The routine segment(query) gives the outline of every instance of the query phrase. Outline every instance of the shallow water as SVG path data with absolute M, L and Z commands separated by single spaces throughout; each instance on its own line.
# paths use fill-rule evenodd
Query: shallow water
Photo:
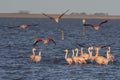
M 99 32 L 94 30 L 90 27 L 86 27 L 86 34 L 84 37 L 82 34 L 82 21 L 79 19 L 62 19 L 59 26 L 55 23 L 52 21 L 48 19 L 18 19 L 16 18 L 12 19 L 4 18 L 0 18 L 0 38 L 1 36 L 0 43 L 0 79 L 3 80 L 119 80 L 120 78 L 120 66 L 120 54 L 119 56 L 120 48 L 120 44 L 119 46 L 120 40 L 120 25 L 119 20 L 110 20 L 100 28 Z M 82 64 L 76 65 L 68 65 L 64 58 L 65 53 L 62 51 L 65 49 L 69 49 L 69 51 L 77 47 L 80 49 L 80 45 L 79 47 L 78 44 L 84 44 L 88 46 L 92 46 L 90 45 L 97 46 L 111 44 L 111 43 L 115 43 L 111 46 L 111 53 L 115 55 L 115 61 L 112 63 L 107 64 L 109 65 L 102 65 L 87 63 L 89 64 L 80 65 Z M 36 63 L 31 61 L 29 58 L 32 52 L 32 46 L 33 42 L 37 37 L 41 37 L 45 39 L 51 37 L 55 39 L 57 45 L 55 46 L 54 44 L 50 43 L 46 46 L 45 47 L 42 43 L 38 43 L 36 47 L 38 51 L 41 50 L 42 52 L 42 58 L 41 62 L 36 64 Z M 16 28 L 8 28 L 10 27 L 14 27 L 24 23 L 31 24 L 39 24 L 36 26 L 32 26 L 24 30 Z M 61 41 L 61 29 L 64 29 L 65 33 L 65 40 Z M 86 21 L 92 23 L 97 24 L 100 20 L 88 20 Z M 103 55 L 107 49 L 108 48 L 103 48 L 105 49 L 102 49 L 100 54 Z M 85 48 L 86 52 L 87 48 Z M 71 54 L 68 55 L 71 56 Z

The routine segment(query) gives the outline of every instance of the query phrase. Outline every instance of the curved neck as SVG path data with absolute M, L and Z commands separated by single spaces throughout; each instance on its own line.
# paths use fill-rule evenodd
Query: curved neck
M 76 49 L 76 56 L 78 56 L 78 49 Z
M 33 55 L 35 55 L 35 49 L 32 49 Z
M 89 48 L 88 50 L 90 58 L 92 57 L 92 52 Z
M 74 57 L 74 50 L 72 50 L 72 57 Z
M 67 58 L 68 52 L 69 51 L 66 51 L 65 58 Z
M 99 49 L 97 47 L 96 52 L 95 58 L 96 57 L 97 57 L 99 53 Z
M 109 50 L 108 49 L 106 53 L 106 57 L 109 61 Z

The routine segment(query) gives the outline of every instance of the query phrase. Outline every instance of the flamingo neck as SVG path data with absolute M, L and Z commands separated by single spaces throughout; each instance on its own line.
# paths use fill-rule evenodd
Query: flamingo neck
M 89 48 L 88 50 L 90 58 L 92 57 L 92 52 Z
M 97 48 L 95 57 L 98 57 L 99 52 L 99 48 L 98 50 Z
M 65 58 L 69 57 L 66 55 L 68 55 L 68 51 L 66 51 Z
M 78 56 L 78 48 L 76 51 L 76 56 Z
M 72 50 L 72 57 L 74 57 L 74 50 Z
M 33 51 L 33 55 L 35 55 L 35 50 L 33 48 L 32 53 Z
M 83 48 L 81 48 L 81 55 L 83 55 Z
M 106 57 L 109 61 L 109 50 L 108 49 L 106 53 Z

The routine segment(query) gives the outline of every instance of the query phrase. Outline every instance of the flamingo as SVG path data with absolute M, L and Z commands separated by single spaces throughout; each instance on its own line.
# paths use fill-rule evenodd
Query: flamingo
M 35 39 L 35 40 L 33 44 L 34 47 L 38 42 L 42 41 L 44 45 L 45 43 L 45 45 L 48 44 L 49 41 L 52 41 L 56 46 L 56 43 L 54 39 L 52 38 L 45 39 L 39 38 Z
M 30 57 L 31 60 L 33 61 L 35 58 L 35 54 L 36 48 L 33 48 L 32 51 L 33 53 Z
M 83 57 L 79 56 L 78 55 L 78 48 L 75 49 L 76 53 L 76 55 L 77 56 L 73 57 L 73 61 L 74 59 L 76 63 L 85 64 L 87 63 L 85 59 Z M 72 52 L 74 53 L 74 49 Z
M 107 50 L 106 57 L 108 58 L 106 58 L 102 56 L 98 56 L 100 48 L 101 47 L 96 47 L 95 50 L 96 51 L 95 60 L 98 64 L 103 65 L 107 65 L 109 61 L 108 55 L 108 51 Z
M 110 47 L 108 47 L 108 53 L 110 54 L 108 54 L 110 61 L 112 61 L 113 62 L 115 58 L 115 56 L 111 54 L 110 53 Z
M 88 53 L 83 53 L 83 46 L 81 49 L 81 55 L 80 56 L 84 58 L 86 60 L 88 60 L 90 56 Z M 89 53 L 89 49 L 88 47 L 88 51 Z
M 89 51 L 88 51 L 90 56 L 89 59 L 91 60 L 92 64 L 95 58 L 95 56 L 93 56 L 92 51 L 94 49 L 92 45 L 90 48 L 89 46 Z
M 73 64 L 74 62 L 72 58 L 68 57 L 68 49 L 66 49 L 63 51 L 67 54 L 65 54 L 65 59 L 68 63 L 69 64 Z
M 99 30 L 102 25 L 103 24 L 109 22 L 106 20 L 104 20 L 100 22 L 97 26 L 92 24 L 88 24 L 86 23 L 82 25 L 86 26 L 90 26 L 96 30 Z
M 59 22 L 63 15 L 65 15 L 69 10 L 70 9 L 67 10 L 63 13 L 57 17 L 55 17 L 55 18 L 48 15 L 44 13 L 41 13 L 45 16 L 46 16 L 50 19 L 56 22 L 56 23 L 60 23 Z
M 23 29 L 25 29 L 31 26 L 35 26 L 39 24 L 33 24 L 35 25 L 31 24 L 23 24 L 15 27 Z
M 38 55 L 37 56 L 36 54 L 34 59 L 36 62 L 37 63 L 41 61 L 42 57 L 41 55 L 42 53 L 40 50 Z

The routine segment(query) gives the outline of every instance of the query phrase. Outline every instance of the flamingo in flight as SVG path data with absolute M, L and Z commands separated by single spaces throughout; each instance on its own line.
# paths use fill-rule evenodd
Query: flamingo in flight
M 102 21 L 97 25 L 95 25 L 87 23 L 83 24 L 83 26 L 90 26 L 96 30 L 99 30 L 102 25 L 103 24 L 108 22 L 108 20 L 104 20 Z
M 55 17 L 55 18 L 48 15 L 44 13 L 41 13 L 45 16 L 46 16 L 50 19 L 56 22 L 56 23 L 60 23 L 59 22 L 63 15 L 65 15 L 69 10 L 70 9 L 67 10 L 63 13 L 57 17 Z
M 11 29 L 12 28 L 18 28 L 25 29 L 31 26 L 37 26 L 39 24 L 21 24 L 21 25 L 13 27 L 7 27 Z
M 25 29 L 31 26 L 37 26 L 39 24 L 24 24 L 17 26 L 14 28 L 18 28 Z M 12 26 L 12 28 L 13 28 L 13 27 Z
M 42 43 L 46 45 L 46 43 L 47 45 L 49 41 L 52 41 L 56 46 L 56 43 L 54 39 L 52 38 L 44 39 L 40 38 L 36 38 L 33 44 L 34 47 L 38 42 L 42 41 Z

